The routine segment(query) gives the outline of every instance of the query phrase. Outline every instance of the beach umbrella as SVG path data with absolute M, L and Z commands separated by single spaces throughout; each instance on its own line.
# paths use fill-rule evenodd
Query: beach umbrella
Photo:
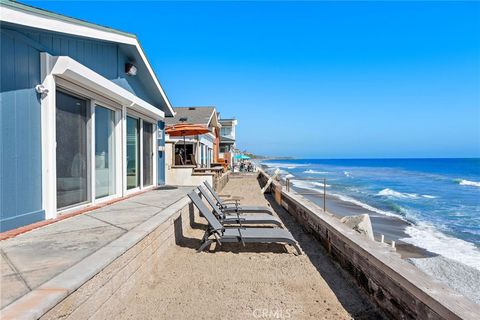
M 242 154 L 238 154 L 234 156 L 234 159 L 241 160 L 246 160 L 250 159 L 250 157 Z
M 178 137 L 183 136 L 184 148 L 184 158 L 186 161 L 186 144 L 185 137 L 188 136 L 194 136 L 209 133 L 210 131 L 207 127 L 197 124 L 189 124 L 181 123 L 183 124 L 178 124 L 171 126 L 167 126 L 164 133 L 168 134 L 173 137 L 173 136 Z

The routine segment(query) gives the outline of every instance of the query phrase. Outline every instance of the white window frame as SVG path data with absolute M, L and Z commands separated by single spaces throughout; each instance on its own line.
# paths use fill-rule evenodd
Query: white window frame
M 118 129 L 121 129 L 122 124 L 120 121 L 122 111 L 121 106 L 104 97 L 100 96 L 66 80 L 59 77 L 55 78 L 56 86 L 56 91 L 58 90 L 76 97 L 87 100 L 87 111 L 89 114 L 87 125 L 87 142 L 89 166 L 87 170 L 88 191 L 89 195 L 87 201 L 60 209 L 56 208 L 57 215 L 63 214 L 84 208 L 92 205 L 110 201 L 123 195 L 118 179 L 118 173 L 121 172 L 122 163 L 121 158 L 122 153 L 121 148 L 121 136 L 118 135 Z M 96 182 L 95 169 L 95 145 L 94 141 L 95 133 L 95 110 L 96 106 L 104 107 L 115 112 L 115 127 L 114 125 L 115 134 L 114 138 L 115 150 L 115 190 L 114 194 L 97 199 L 95 196 L 95 186 Z M 55 187 L 55 208 L 56 206 L 56 185 Z M 54 117 L 56 117 L 56 104 L 55 111 Z M 55 171 L 55 180 L 56 178 L 56 169 Z
M 89 206 L 92 202 L 92 189 L 94 189 L 94 186 L 92 187 L 94 177 L 94 173 L 92 173 L 91 161 L 92 157 L 92 139 L 93 135 L 92 130 L 93 127 L 91 115 L 91 111 L 92 107 L 91 100 L 76 91 L 71 90 L 62 83 L 58 81 L 55 93 L 55 96 L 58 90 L 63 93 L 86 101 L 87 122 L 86 127 L 87 161 L 91 163 L 87 168 L 87 200 L 79 203 L 70 205 L 59 209 L 57 207 L 57 213 L 61 214 L 84 207 Z M 55 130 L 55 136 L 54 140 L 55 146 L 55 165 L 56 163 L 56 127 Z M 55 206 L 57 206 L 57 189 L 55 183 Z M 56 120 L 56 105 L 55 107 L 55 122 Z M 55 170 L 55 180 L 57 179 L 57 175 Z
M 49 91 L 41 96 L 41 123 L 42 161 L 42 205 L 45 212 L 45 218 L 50 219 L 64 213 L 77 210 L 126 195 L 126 114 L 135 115 L 150 122 L 154 125 L 153 150 L 157 151 L 157 121 L 164 119 L 164 113 L 148 103 L 67 56 L 53 57 L 47 53 L 40 53 L 41 78 L 43 87 Z M 56 159 L 56 94 L 57 87 L 66 92 L 89 100 L 90 116 L 89 122 L 91 127 L 87 129 L 89 135 L 87 145 L 89 153 L 90 173 L 89 179 L 90 183 L 89 192 L 90 198 L 88 202 L 59 210 L 57 209 Z M 115 195 L 95 199 L 95 184 L 94 145 L 94 117 L 94 110 L 91 109 L 97 105 L 115 109 L 115 154 L 116 190 Z M 144 190 L 154 187 L 158 184 L 157 177 L 158 156 L 154 156 L 153 184 Z M 140 168 L 141 173 L 143 163 L 141 161 Z M 139 183 L 143 183 L 142 175 Z M 141 149 L 144 142 L 140 142 Z M 139 191 L 138 188 L 132 190 Z M 143 123 L 140 128 L 142 131 Z
M 155 186 L 158 181 L 156 182 L 157 173 L 156 169 L 158 164 L 156 161 L 158 161 L 157 153 L 158 151 L 156 146 L 157 144 L 156 139 L 157 141 L 157 134 L 159 129 L 157 127 L 157 122 L 152 119 L 144 118 L 142 120 L 142 176 L 141 178 L 142 180 L 142 189 L 145 188 L 149 188 L 153 186 Z M 152 156 L 151 154 L 152 160 L 152 178 L 152 184 L 145 186 L 143 184 L 143 159 L 143 126 L 144 122 L 150 123 L 152 126 Z
M 121 189 L 121 179 L 119 184 L 118 172 L 122 173 L 122 161 L 121 138 L 121 134 L 118 134 L 118 130 L 122 128 L 121 118 L 122 108 L 119 106 L 115 107 L 111 105 L 108 105 L 101 101 L 95 100 L 91 100 L 92 108 L 91 107 L 92 113 L 91 117 L 92 121 L 92 135 L 91 133 L 92 141 L 92 161 L 91 161 L 93 177 L 92 190 L 92 204 L 106 202 L 122 196 L 123 193 Z M 96 132 L 95 119 L 95 112 L 97 107 L 105 108 L 114 112 L 114 173 L 115 179 L 114 194 L 106 196 L 96 199 L 96 173 L 95 166 L 96 168 L 95 157 L 95 144 L 93 140 L 95 137 Z
M 157 167 L 158 163 L 158 157 L 155 156 L 157 148 L 157 141 L 156 137 L 158 128 L 157 127 L 157 121 L 152 118 L 140 113 L 133 110 L 126 110 L 125 118 L 124 119 L 125 123 L 123 131 L 124 131 L 125 138 L 123 143 L 123 147 L 125 151 L 124 159 L 125 163 L 125 169 L 123 174 L 125 181 L 123 191 L 125 195 L 136 193 L 142 190 L 147 190 L 156 187 L 158 182 L 156 178 Z M 127 189 L 126 176 L 126 168 L 127 170 L 126 161 L 126 129 L 126 117 L 128 116 L 139 120 L 139 136 L 140 134 L 139 142 L 140 146 L 139 167 L 140 180 L 138 188 Z M 143 183 L 143 124 L 144 121 L 151 123 L 153 126 L 152 139 L 153 161 L 152 180 L 152 184 L 148 186 L 144 187 Z
M 123 147 L 125 151 L 124 155 L 125 161 L 125 170 L 124 175 L 125 183 L 123 188 L 124 190 L 124 194 L 127 195 L 138 192 L 142 189 L 142 135 L 142 131 L 141 127 L 142 125 L 142 121 L 141 117 L 134 112 L 130 111 L 126 112 L 124 125 L 125 139 L 123 143 Z M 139 179 L 137 187 L 128 190 L 127 181 L 127 165 L 126 161 L 127 155 L 127 140 L 126 136 L 127 128 L 127 117 L 134 118 L 138 120 L 139 129 L 138 133 L 139 137 L 139 146 L 138 171 Z
M 88 203 L 84 203 L 57 211 L 59 214 L 78 209 L 82 207 L 109 201 L 122 196 L 123 194 L 121 188 L 118 184 L 118 173 L 121 172 L 122 163 L 121 158 L 122 154 L 121 145 L 121 135 L 117 135 L 118 131 L 124 125 L 119 121 L 121 118 L 122 106 L 114 102 L 107 98 L 90 91 L 78 85 L 56 76 L 55 80 L 58 87 L 62 90 L 87 100 L 89 103 L 90 116 L 89 120 L 89 124 L 87 128 L 88 132 L 88 146 L 90 150 L 89 156 L 90 164 L 89 173 L 90 185 L 89 189 L 90 193 L 90 200 Z M 95 108 L 97 105 L 115 111 L 115 169 L 116 177 L 115 194 L 97 199 L 95 197 L 95 161 L 94 157 L 95 151 L 95 145 L 93 140 L 95 136 Z

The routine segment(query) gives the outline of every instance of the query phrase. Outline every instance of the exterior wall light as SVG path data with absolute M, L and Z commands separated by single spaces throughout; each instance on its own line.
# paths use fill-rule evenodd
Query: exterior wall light
M 41 95 L 42 98 L 44 98 L 48 95 L 49 91 L 44 85 L 40 84 L 39 84 L 35 86 L 35 89 L 37 93 Z
M 130 76 L 135 76 L 137 73 L 137 67 L 131 63 L 126 63 L 125 66 L 125 73 Z

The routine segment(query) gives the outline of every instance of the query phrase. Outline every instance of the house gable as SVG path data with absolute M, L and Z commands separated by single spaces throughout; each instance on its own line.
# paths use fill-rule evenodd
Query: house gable
M 50 53 L 52 55 L 67 55 L 88 67 L 103 76 L 135 94 L 139 97 L 165 112 L 167 116 L 173 116 L 173 109 L 143 51 L 137 39 L 134 35 L 43 10 L 11 1 L 0 0 L 0 4 L 2 8 L 1 23 L 1 28 L 7 30 L 12 29 L 38 50 Z M 133 62 L 138 70 L 137 76 L 130 77 L 125 74 L 125 62 Z M 99 57 L 98 62 L 87 57 L 92 54 Z M 110 53 L 110 59 L 103 58 Z

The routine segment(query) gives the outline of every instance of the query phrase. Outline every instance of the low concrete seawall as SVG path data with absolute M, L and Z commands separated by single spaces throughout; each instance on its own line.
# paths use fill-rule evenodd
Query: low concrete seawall
M 192 215 L 196 212 L 188 197 L 185 196 L 160 212 L 56 276 L 3 309 L 0 318 L 5 319 L 109 319 L 109 312 L 128 298 L 130 289 L 139 281 L 158 267 L 162 261 L 165 251 L 175 243 L 176 236 L 189 226 Z
M 300 195 L 293 191 L 287 192 L 279 182 L 274 181 L 270 187 L 270 191 L 273 195 L 276 202 L 289 212 L 304 228 L 308 232 L 314 235 L 323 245 L 331 256 L 335 260 L 356 279 L 359 285 L 364 288 L 374 302 L 387 314 L 393 318 L 404 319 L 480 319 L 480 307 L 468 299 L 427 275 L 412 265 L 403 260 L 386 245 L 366 239 L 362 235 L 347 227 L 334 217 Z M 266 173 L 260 170 L 259 175 L 260 185 L 265 185 L 269 177 Z
M 230 172 L 225 172 L 218 176 L 218 178 L 214 179 L 214 187 L 217 192 L 221 191 L 225 186 L 228 183 L 230 175 Z
M 175 244 L 176 234 L 184 231 L 191 221 L 191 217 L 196 211 L 188 197 L 184 197 L 167 209 L 161 217 L 153 217 L 158 221 L 149 220 L 131 232 L 143 233 L 148 232 L 144 238 L 130 247 L 126 244 L 117 243 L 125 248 L 125 252 L 119 256 L 54 307 L 42 316 L 41 319 L 109 319 L 112 312 L 116 312 L 130 297 L 131 290 L 136 284 L 161 266 L 163 255 L 168 248 Z

